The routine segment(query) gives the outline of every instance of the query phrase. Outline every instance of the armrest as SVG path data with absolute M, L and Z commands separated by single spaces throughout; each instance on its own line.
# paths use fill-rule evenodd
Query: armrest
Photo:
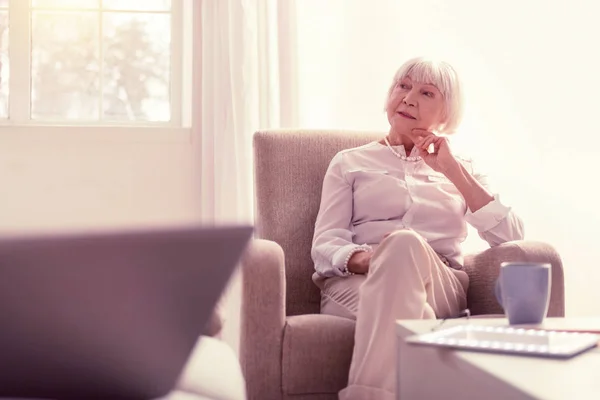
M 284 254 L 283 249 L 275 242 L 266 240 L 256 239 L 251 242 L 241 261 L 242 281 L 241 328 L 240 341 L 240 362 L 245 375 L 248 399 L 276 399 L 281 398 L 281 390 L 282 340 L 285 321 L 285 277 Z
M 465 257 L 465 268 L 470 278 L 470 285 L 467 297 L 469 307 L 473 315 L 482 314 L 503 314 L 503 310 L 496 300 L 494 293 L 494 285 L 499 274 L 500 264 L 504 262 L 517 261 L 550 263 L 552 267 L 552 280 L 551 293 L 548 316 L 563 317 L 565 313 L 564 292 L 564 275 L 562 263 L 560 256 L 552 246 L 546 243 L 531 241 L 512 241 L 488 249 L 478 254 L 472 254 Z

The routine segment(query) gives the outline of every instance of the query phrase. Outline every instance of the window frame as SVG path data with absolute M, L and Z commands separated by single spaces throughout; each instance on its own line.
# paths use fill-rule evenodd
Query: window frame
M 177 142 L 190 140 L 190 113 L 185 107 L 191 107 L 191 93 L 184 89 L 184 82 L 192 82 L 192 70 L 185 62 L 191 52 L 192 36 L 191 21 L 193 0 L 172 0 L 170 84 L 170 97 L 171 119 L 164 122 L 142 121 L 109 121 L 95 120 L 83 121 L 31 119 L 31 0 L 9 0 L 9 63 L 10 67 L 9 90 L 9 107 L 8 118 L 0 120 L 0 132 L 6 132 L 8 127 L 18 128 L 27 127 L 32 129 L 18 129 L 9 131 L 26 135 L 29 131 L 34 136 L 45 136 L 44 127 L 52 128 L 61 127 L 67 136 L 74 135 L 81 137 L 83 128 L 86 132 L 85 136 L 105 135 L 107 128 L 116 129 L 126 139 Z M 58 129 L 48 129 L 47 132 L 57 133 Z M 110 135 L 109 141 L 115 141 L 115 135 Z M 27 95 L 17 95 L 24 92 Z M 171 134 L 169 138 L 163 136 Z

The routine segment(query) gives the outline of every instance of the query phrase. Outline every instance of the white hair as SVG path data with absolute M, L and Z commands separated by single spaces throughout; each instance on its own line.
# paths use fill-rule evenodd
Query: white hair
M 406 77 L 417 82 L 434 85 L 441 93 L 445 101 L 445 107 L 444 120 L 438 129 L 440 133 L 449 134 L 455 133 L 459 126 L 462 120 L 464 109 L 462 89 L 460 80 L 455 70 L 449 63 L 442 61 L 436 61 L 422 57 L 418 57 L 409 60 L 402 65 L 395 73 L 392 83 L 389 88 L 386 103 L 386 107 L 392 92 L 398 83 Z

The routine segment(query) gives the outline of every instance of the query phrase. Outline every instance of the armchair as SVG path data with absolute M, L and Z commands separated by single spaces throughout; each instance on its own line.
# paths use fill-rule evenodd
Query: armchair
M 329 131 L 272 130 L 255 133 L 253 141 L 255 161 L 256 205 L 256 239 L 251 244 L 242 261 L 242 295 L 240 357 L 247 384 L 248 400 L 277 399 L 314 400 L 337 399 L 337 392 L 346 385 L 353 347 L 354 320 L 320 314 L 320 292 L 310 279 L 314 269 L 310 254 L 314 223 L 318 212 L 323 178 L 330 160 L 340 150 L 365 144 L 383 135 L 379 133 Z M 528 241 L 515 241 L 485 250 L 481 253 L 466 256 L 465 264 L 471 280 L 468 296 L 468 305 L 473 314 L 499 314 L 503 311 L 496 301 L 492 290 L 501 262 L 514 260 L 550 262 L 552 266 L 552 290 L 548 316 L 564 316 L 564 280 L 561 259 L 552 247 L 543 243 Z

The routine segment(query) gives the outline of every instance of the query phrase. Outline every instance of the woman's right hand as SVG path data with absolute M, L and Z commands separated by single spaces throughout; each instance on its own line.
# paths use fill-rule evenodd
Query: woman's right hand
M 369 251 L 361 251 L 353 254 L 348 262 L 347 266 L 349 271 L 356 274 L 365 274 L 369 271 L 370 262 L 373 252 Z

